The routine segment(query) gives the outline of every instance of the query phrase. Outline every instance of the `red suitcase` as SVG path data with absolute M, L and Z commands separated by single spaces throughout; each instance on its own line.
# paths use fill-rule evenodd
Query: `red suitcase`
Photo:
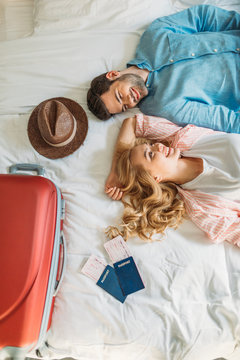
M 64 201 L 58 188 L 53 182 L 43 176 L 44 169 L 38 165 L 20 164 L 10 168 L 10 174 L 4 174 L 0 175 L 0 270 L 0 359 L 13 358 L 24 358 L 29 351 L 36 349 L 43 344 L 46 333 L 50 326 L 55 295 L 62 278 L 66 262 L 66 249 L 62 229 L 62 225 L 64 214 Z M 19 174 L 19 170 L 30 171 L 37 171 L 38 176 L 33 175 Z

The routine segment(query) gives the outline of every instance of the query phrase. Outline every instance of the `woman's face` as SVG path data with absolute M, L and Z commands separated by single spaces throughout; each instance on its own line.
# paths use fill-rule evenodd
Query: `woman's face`
M 176 170 L 178 161 L 180 157 L 180 150 L 175 148 L 168 147 L 160 143 L 156 143 L 152 145 L 150 144 L 144 144 L 138 145 L 133 148 L 131 152 L 130 159 L 132 166 L 140 166 L 152 175 L 158 182 L 163 181 L 172 181 L 172 176 L 176 174 Z

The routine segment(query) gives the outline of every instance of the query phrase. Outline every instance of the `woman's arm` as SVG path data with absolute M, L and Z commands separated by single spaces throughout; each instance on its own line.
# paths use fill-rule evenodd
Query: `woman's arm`
M 217 133 L 214 130 L 200 127 L 190 124 L 183 127 L 179 126 L 168 120 L 164 118 L 152 116 L 148 116 L 143 114 L 136 114 L 136 128 L 135 132 L 137 137 L 146 138 L 158 142 L 167 141 L 171 147 L 178 148 L 182 151 L 189 150 L 197 140 L 204 136 Z
M 136 126 L 136 117 L 131 117 L 133 118 L 128 118 L 124 120 L 120 129 L 116 142 L 113 156 L 112 161 L 111 169 L 105 184 L 105 192 L 108 196 L 114 200 L 120 200 L 123 194 L 121 190 L 121 185 L 118 178 L 116 171 L 116 167 L 119 156 L 123 148 L 131 147 L 134 143 L 136 138 L 135 132 Z
M 217 195 L 209 194 L 195 190 L 185 190 L 178 186 L 178 192 L 184 201 L 187 213 L 189 217 L 200 229 L 204 231 L 211 241 L 215 243 L 219 243 L 225 240 L 240 247 L 240 204 Z

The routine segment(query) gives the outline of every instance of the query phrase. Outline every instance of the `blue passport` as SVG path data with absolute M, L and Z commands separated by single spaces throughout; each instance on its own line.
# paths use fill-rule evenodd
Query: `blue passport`
M 124 295 L 126 296 L 142 289 L 145 287 L 143 283 L 139 273 L 136 265 L 133 259 L 133 257 L 129 257 L 124 259 L 113 264 L 115 269 L 116 274 L 121 288 Z
M 126 298 L 126 295 L 123 294 L 115 271 L 110 265 L 107 265 L 105 269 L 97 282 L 98 287 L 99 286 L 113 296 L 123 304 Z

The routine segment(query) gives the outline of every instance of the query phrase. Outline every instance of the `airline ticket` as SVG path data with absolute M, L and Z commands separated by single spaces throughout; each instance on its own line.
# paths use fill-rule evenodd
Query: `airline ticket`
M 94 255 L 91 255 L 81 270 L 81 272 L 91 278 L 96 282 L 97 282 L 105 269 L 107 265 L 107 264 L 104 259 L 101 258 Z
M 104 244 L 104 246 L 109 256 L 113 263 L 115 263 L 131 256 L 129 249 L 126 243 L 122 237 L 122 236 L 119 235 L 113 239 L 108 241 Z

